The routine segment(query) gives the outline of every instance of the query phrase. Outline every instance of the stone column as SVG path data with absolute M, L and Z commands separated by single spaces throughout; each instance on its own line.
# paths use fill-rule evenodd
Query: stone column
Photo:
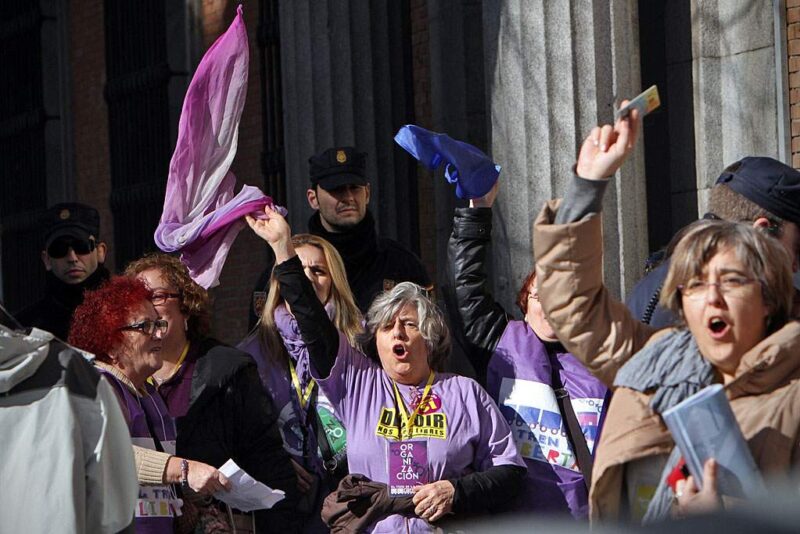
M 290 223 L 296 231 L 304 231 L 311 211 L 305 199 L 308 186 L 308 159 L 312 154 L 335 145 L 354 145 L 368 153 L 367 170 L 372 189 L 370 208 L 378 221 L 380 232 L 416 248 L 416 184 L 411 160 L 392 140 L 397 129 L 412 119 L 413 103 L 411 96 L 410 47 L 408 31 L 408 7 L 405 1 L 373 2 L 362 0 L 323 2 L 307 0 L 287 0 L 280 3 L 281 50 L 285 137 L 287 193 Z
M 503 166 L 500 192 L 495 211 L 493 244 L 495 294 L 509 311 L 523 278 L 532 268 L 531 222 L 546 200 L 563 195 L 572 175 L 572 169 L 580 143 L 594 125 L 613 121 L 613 101 L 640 93 L 637 4 L 636 0 L 610 0 L 606 2 L 529 0 L 486 2 L 483 8 L 486 91 L 491 152 L 496 162 Z M 621 295 L 638 280 L 647 251 L 645 183 L 642 149 L 640 145 L 622 170 L 613 178 L 604 202 L 605 276 L 607 285 L 614 294 Z
M 734 0 L 691 0 L 692 26 L 692 60 L 694 87 L 695 138 L 699 213 L 705 213 L 708 192 L 725 166 L 745 156 L 752 155 L 778 157 L 778 123 L 778 100 L 776 96 L 775 39 L 773 3 L 766 1 Z
M 432 123 L 431 128 L 474 145 L 487 153 L 491 152 L 488 145 L 484 67 L 482 59 L 482 19 L 481 2 L 477 0 L 428 0 L 428 14 L 430 25 L 430 52 Z M 451 231 L 454 207 L 467 204 L 456 199 L 454 186 L 446 182 L 441 168 L 433 175 L 434 199 L 436 210 L 436 253 L 439 278 L 447 275 L 447 241 Z

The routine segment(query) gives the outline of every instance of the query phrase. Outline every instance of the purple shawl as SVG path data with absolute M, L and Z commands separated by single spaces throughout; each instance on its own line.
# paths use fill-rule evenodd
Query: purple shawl
M 242 218 L 249 213 L 263 217 L 263 206 L 272 204 L 272 199 L 255 187 L 246 185 L 234 196 L 236 177 L 228 170 L 237 151 L 238 129 L 246 95 L 249 58 L 247 33 L 240 5 L 234 20 L 228 29 L 208 50 L 201 61 L 189 86 L 183 104 L 176 146 L 170 165 L 163 212 L 153 240 L 165 252 L 181 252 L 181 261 L 187 266 L 192 278 L 204 288 L 215 286 L 233 241 L 245 224 Z

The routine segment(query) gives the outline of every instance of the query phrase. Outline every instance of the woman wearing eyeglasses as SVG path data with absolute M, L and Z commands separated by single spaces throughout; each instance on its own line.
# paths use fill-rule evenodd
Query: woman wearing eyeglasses
M 69 337 L 70 344 L 94 354 L 96 367 L 111 383 L 117 395 L 132 438 L 140 487 L 140 493 L 135 512 L 137 532 L 171 533 L 181 505 L 173 486 L 178 484 L 206 495 L 230 487 L 227 479 L 212 466 L 175 456 L 175 425 L 165 405 L 147 379 L 162 366 L 162 339 L 168 327 L 167 322 L 160 318 L 151 301 L 152 293 L 141 281 L 128 277 L 113 277 L 96 290 L 87 292 L 83 302 L 75 311 Z
M 597 376 L 615 389 L 598 447 L 589 499 L 592 520 L 654 520 L 669 515 L 713 510 L 721 506 L 716 484 L 716 463 L 710 460 L 705 465 L 701 492 L 691 478 L 677 481 L 674 490 L 667 486 L 667 478 L 681 478 L 677 468 L 680 456 L 660 414 L 711 383 L 723 383 L 728 399 L 757 465 L 764 474 L 785 474 L 800 460 L 800 322 L 787 321 L 793 292 L 789 256 L 778 242 L 745 224 L 704 220 L 690 226 L 675 248 L 659 302 L 679 318 L 679 327 L 659 331 L 636 320 L 622 303 L 615 300 L 604 287 L 600 207 L 606 185 L 634 147 L 638 120 L 634 111 L 631 117 L 592 131 L 580 150 L 574 179 L 563 202 L 549 202 L 535 220 L 534 241 L 540 301 L 560 340 Z
M 232 459 L 253 478 L 273 488 L 285 491 L 287 496 L 270 510 L 257 510 L 254 515 L 233 513 L 231 517 L 239 527 L 252 528 L 254 522 L 258 532 L 278 531 L 291 532 L 298 529 L 298 519 L 293 513 L 297 500 L 297 479 L 278 429 L 278 414 L 262 386 L 256 365 L 248 354 L 209 337 L 210 304 L 208 292 L 192 280 L 186 267 L 178 258 L 157 252 L 128 264 L 125 274 L 139 278 L 152 292 L 152 302 L 157 313 L 170 323 L 162 339 L 161 356 L 165 364 L 152 375 L 152 382 L 177 423 L 177 453 L 183 456 L 218 466 Z M 201 522 L 218 516 L 211 503 L 195 503 L 201 509 Z

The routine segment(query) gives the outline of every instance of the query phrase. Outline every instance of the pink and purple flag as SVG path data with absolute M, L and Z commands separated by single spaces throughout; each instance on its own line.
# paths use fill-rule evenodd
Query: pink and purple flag
M 163 212 L 154 236 L 155 243 L 164 252 L 179 252 L 193 279 L 204 288 L 215 287 L 232 243 L 245 224 L 243 218 L 247 213 L 264 218 L 264 205 L 273 205 L 273 200 L 256 187 L 244 185 L 238 194 L 234 194 L 236 179 L 230 168 L 237 151 L 238 129 L 246 97 L 249 58 L 247 34 L 240 5 L 235 18 L 228 29 L 208 50 L 202 59 L 187 90 L 182 109 L 176 146 L 170 164 Z

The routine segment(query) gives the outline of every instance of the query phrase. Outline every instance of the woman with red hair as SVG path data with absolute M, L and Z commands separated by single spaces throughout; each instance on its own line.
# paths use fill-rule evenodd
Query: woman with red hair
M 145 380 L 162 366 L 161 350 L 162 339 L 168 323 L 160 318 L 151 302 L 152 294 L 142 281 L 129 277 L 114 277 L 96 290 L 87 292 L 83 302 L 74 313 L 68 342 L 78 348 L 94 353 L 96 366 L 112 385 L 118 398 L 132 437 L 140 491 L 135 513 L 137 532 L 169 533 L 173 532 L 175 518 L 180 507 L 173 485 L 180 483 L 183 488 L 209 494 L 230 486 L 228 480 L 212 466 L 174 456 L 175 424 L 161 398 Z

